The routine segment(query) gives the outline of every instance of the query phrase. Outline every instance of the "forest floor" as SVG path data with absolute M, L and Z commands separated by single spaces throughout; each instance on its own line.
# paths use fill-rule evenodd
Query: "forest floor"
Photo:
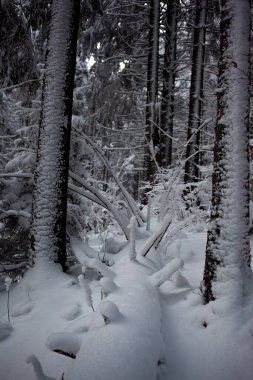
M 220 303 L 203 306 L 199 287 L 203 274 L 206 231 L 197 232 L 190 231 L 176 236 L 166 248 L 151 252 L 145 257 L 139 257 L 135 260 L 129 260 L 129 246 L 123 244 L 121 250 L 111 238 L 104 257 L 110 262 L 111 267 L 100 267 L 105 279 L 98 281 L 96 273 L 90 270 L 86 272 L 84 283 L 78 281 L 81 271 L 81 265 L 73 266 L 69 274 L 65 274 L 54 264 L 42 261 L 26 273 L 24 277 L 18 284 L 13 286 L 10 292 L 10 324 L 8 324 L 7 306 L 7 292 L 0 291 L 0 380 L 34 379 L 97 380 L 253 380 L 253 300 L 248 307 L 228 313 L 225 306 Z M 185 264 L 158 288 L 154 285 L 162 276 L 154 277 L 154 273 L 163 266 L 180 257 Z M 90 243 L 94 249 L 100 249 L 98 236 L 91 236 Z M 144 233 L 138 240 L 136 248 L 138 252 L 147 238 Z M 76 250 L 79 258 L 88 247 L 76 244 Z M 101 300 L 101 287 L 109 294 Z M 90 264 L 96 267 L 98 262 L 93 260 Z M 42 364 L 43 374 L 36 358 Z M 77 358 L 60 354 L 64 352 Z

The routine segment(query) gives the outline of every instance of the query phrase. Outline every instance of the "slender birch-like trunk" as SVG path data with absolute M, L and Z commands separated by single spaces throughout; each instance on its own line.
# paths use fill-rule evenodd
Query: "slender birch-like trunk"
M 60 263 L 65 271 L 66 251 L 66 231 L 67 191 L 69 156 L 72 104 L 75 68 L 77 36 L 80 4 L 80 0 L 54 0 L 52 6 L 51 24 L 49 42 L 49 47 L 44 82 L 42 105 L 42 109 L 39 132 L 37 163 L 35 175 L 35 186 L 33 196 L 33 208 L 31 238 L 31 253 L 37 257 L 48 257 Z

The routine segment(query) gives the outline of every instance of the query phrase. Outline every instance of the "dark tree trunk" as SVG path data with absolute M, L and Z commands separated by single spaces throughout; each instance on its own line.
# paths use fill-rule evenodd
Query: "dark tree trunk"
M 156 166 L 154 158 L 160 163 L 160 159 L 159 144 L 160 146 L 159 129 L 157 128 L 158 118 L 157 106 L 158 96 L 158 75 L 159 53 L 159 36 L 160 14 L 160 0 L 150 0 L 150 6 L 149 45 L 148 56 L 147 79 L 147 92 L 146 115 L 146 137 L 148 146 L 145 153 L 144 168 L 144 181 L 153 183 L 156 170 Z
M 161 104 L 161 116 L 160 120 L 161 134 L 161 163 L 163 167 L 171 166 L 172 162 L 172 151 L 174 111 L 174 98 L 175 84 L 176 60 L 177 31 L 177 24 L 178 2 L 177 0 L 168 0 L 167 3 L 165 26 L 165 50 L 164 55 L 163 78 L 163 86 Z
M 203 90 L 204 79 L 205 47 L 206 24 L 208 4 L 208 0 L 197 0 L 196 5 L 196 11 L 194 32 L 193 39 L 193 47 L 192 64 L 191 81 L 189 107 L 189 112 L 187 138 L 186 159 L 184 181 L 186 183 L 197 182 L 200 176 L 199 169 L 199 162 L 200 154 L 198 153 L 200 140 L 200 128 L 202 121 Z
M 35 187 L 33 197 L 33 214 L 31 238 L 31 251 L 37 258 L 48 257 L 60 263 L 65 271 L 66 251 L 66 223 L 67 201 L 67 191 L 69 156 L 71 124 L 73 91 L 75 69 L 77 37 L 80 6 L 80 0 L 54 0 L 52 6 L 51 26 L 50 31 L 49 46 L 43 91 L 42 109 L 39 132 L 37 163 L 35 175 Z

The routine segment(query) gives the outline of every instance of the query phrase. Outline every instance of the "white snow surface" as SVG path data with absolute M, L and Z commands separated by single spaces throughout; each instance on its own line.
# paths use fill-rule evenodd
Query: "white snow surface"
M 89 284 L 95 312 L 87 305 L 83 288 L 79 286 L 77 277 L 62 273 L 60 268 L 46 259 L 26 273 L 20 283 L 11 287 L 10 294 L 10 326 L 7 315 L 7 291 L 0 292 L 0 341 L 0 356 L 1 380 L 14 380 L 18 379 L 35 380 L 36 376 L 31 363 L 35 364 L 39 359 L 45 378 L 61 380 L 64 372 L 64 380 L 245 380 L 253 380 L 253 297 L 245 298 L 244 304 L 238 304 L 236 309 L 228 311 L 229 305 L 224 300 L 212 302 L 204 307 L 202 303 L 199 288 L 203 273 L 206 232 L 196 233 L 192 232 L 173 240 L 166 251 L 156 252 L 152 249 L 145 258 L 138 254 L 135 262 L 129 259 L 129 245 L 125 246 L 122 251 L 115 255 L 115 263 L 100 281 L 93 279 L 86 279 Z M 167 263 L 171 269 L 168 279 L 157 288 L 150 279 Z M 110 285 L 112 281 L 111 272 L 115 286 L 101 299 L 101 285 Z M 137 252 L 141 252 L 145 239 L 135 241 Z M 110 313 L 111 321 L 106 324 L 100 312 Z M 58 350 L 76 355 L 76 359 L 54 352 Z M 25 362 L 30 357 L 30 363 Z

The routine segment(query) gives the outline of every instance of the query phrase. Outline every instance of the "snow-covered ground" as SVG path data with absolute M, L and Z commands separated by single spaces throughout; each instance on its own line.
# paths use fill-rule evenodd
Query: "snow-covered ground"
M 8 320 L 6 307 L 7 293 L 2 291 L 0 297 L 0 342 L 0 380 L 14 380 L 18 379 L 33 380 L 37 378 L 33 369 L 33 364 L 39 375 L 39 379 L 58 379 L 73 380 L 209 380 L 253 380 L 253 300 L 248 300 L 248 307 L 241 307 L 229 313 L 225 305 L 219 303 L 202 306 L 199 287 L 203 272 L 206 232 L 189 232 L 173 240 L 167 248 L 157 252 L 152 251 L 145 257 L 137 256 L 136 260 L 129 259 L 129 246 L 123 244 L 123 249 L 117 254 L 106 253 L 105 258 L 115 262 L 111 267 L 99 267 L 97 260 L 85 259 L 86 266 L 92 266 L 105 276 L 99 281 L 95 273 L 89 270 L 83 279 L 81 266 L 72 267 L 72 274 L 63 274 L 58 267 L 47 262 L 42 262 L 26 273 L 25 277 L 10 291 L 10 320 L 12 328 L 7 324 Z M 161 280 L 163 275 L 154 275 L 164 264 L 171 263 L 166 273 L 171 273 L 182 265 L 179 258 L 183 259 L 184 265 L 157 289 L 157 278 Z M 137 242 L 136 248 L 139 253 L 146 240 L 143 235 Z M 47 377 L 41 376 L 36 358 L 38 359 Z M 114 248 L 116 244 L 108 244 L 108 250 Z M 82 246 L 77 254 L 82 256 Z M 96 239 L 91 244 L 96 248 Z

